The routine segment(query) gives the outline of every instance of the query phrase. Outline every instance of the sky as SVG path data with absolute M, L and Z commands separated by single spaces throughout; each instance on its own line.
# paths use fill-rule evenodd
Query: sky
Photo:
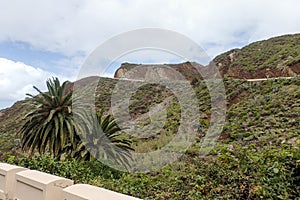
M 71 0 L 67 1 L 51 0 L 40 1 L 36 0 L 0 0 L 0 109 L 11 106 L 15 101 L 24 99 L 26 93 L 35 93 L 31 86 L 36 86 L 41 89 L 45 89 L 45 81 L 52 77 L 58 77 L 62 80 L 76 81 L 79 71 L 84 62 L 97 47 L 114 36 L 132 30 L 144 28 L 157 28 L 171 30 L 184 35 L 199 44 L 210 58 L 233 48 L 239 48 L 255 41 L 285 34 L 300 33 L 300 0 L 228 0 L 224 1 L 218 0 L 111 0 Z M 149 52 L 144 52 L 137 55 L 127 57 L 119 62 L 135 62 L 142 63 L 146 62 L 167 63 L 175 60 L 171 56 L 156 56 L 154 60 L 148 60 Z M 118 63 L 104 75 L 112 77 L 114 70 L 118 67 Z

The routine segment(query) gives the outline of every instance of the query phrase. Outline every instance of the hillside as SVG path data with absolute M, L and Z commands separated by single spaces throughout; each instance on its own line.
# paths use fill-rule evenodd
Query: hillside
M 257 137 L 263 135 L 267 132 L 290 133 L 294 136 L 299 135 L 300 93 L 300 78 L 296 77 L 292 79 L 282 79 L 254 82 L 250 82 L 242 80 L 226 79 L 224 81 L 227 99 L 227 118 L 225 127 L 221 138 L 226 139 L 230 138 L 241 142 L 245 140 L 244 136 L 247 136 L 247 141 L 252 139 L 256 141 Z M 180 112 L 180 107 L 177 100 L 170 90 L 163 86 L 156 84 L 146 84 L 139 88 L 131 98 L 129 110 L 132 118 L 136 119 L 147 113 L 152 106 L 160 104 L 167 98 L 173 97 L 167 108 L 169 118 L 165 127 L 158 135 L 169 135 L 177 129 Z M 118 81 L 114 79 L 95 77 L 90 77 L 80 80 L 75 83 L 83 93 L 89 88 L 92 83 L 98 82 L 95 95 L 95 103 L 97 109 L 103 109 L 107 112 L 110 112 L 111 100 L 111 95 Z M 23 117 L 29 108 L 26 104 L 27 100 L 16 103 L 10 108 L 1 111 L 0 120 L 0 132 L 13 136 L 10 138 L 15 139 L 14 135 L 22 125 L 23 121 Z M 205 129 L 209 123 L 210 115 L 210 96 L 205 83 L 200 81 L 193 87 L 199 99 L 199 108 L 202 117 L 199 120 L 200 125 Z M 148 117 L 140 121 L 141 125 L 146 125 Z M 125 83 L 131 84 L 129 80 L 121 80 Z M 259 134 L 254 137 L 252 133 Z M 69 84 L 70 90 L 73 84 Z M 173 129 L 167 128 L 169 125 Z M 0 138 L 5 136 L 1 135 Z
M 255 42 L 244 47 L 240 49 L 234 49 L 222 54 L 218 56 L 213 60 L 219 68 L 221 74 L 225 77 L 241 78 L 252 79 L 257 78 L 280 77 L 286 77 L 298 75 L 300 74 L 300 34 L 293 35 L 286 35 L 272 38 L 267 40 Z
M 74 179 L 78 182 L 85 182 L 135 196 L 147 199 L 162 199 L 172 196 L 176 199 L 211 199 L 220 196 L 229 199 L 256 199 L 260 197 L 273 199 L 279 196 L 283 199 L 293 199 L 300 194 L 300 167 L 299 163 L 300 157 L 299 151 L 300 145 L 300 76 L 292 79 L 282 79 L 253 82 L 243 80 L 229 79 L 224 80 L 226 91 L 228 107 L 225 126 L 214 150 L 204 159 L 198 158 L 199 146 L 196 142 L 179 161 L 165 167 L 161 170 L 145 174 L 128 174 L 114 175 L 107 172 L 104 167 L 93 169 L 94 164 L 79 168 L 77 163 L 71 174 L 61 170 L 65 166 L 67 171 L 75 164 L 57 163 L 47 157 L 37 158 L 24 158 L 19 150 L 18 141 L 14 135 L 23 122 L 20 114 L 25 112 L 24 102 L 18 102 L 12 107 L 1 112 L 0 131 L 1 160 L 8 161 L 20 165 L 49 172 Z M 147 152 L 159 149 L 172 139 L 180 123 L 180 107 L 175 98 L 173 102 L 167 108 L 167 120 L 162 130 L 148 138 L 135 138 L 134 147 L 137 152 Z M 171 92 L 167 89 L 158 85 L 149 84 L 140 88 L 131 98 L 130 114 L 134 119 L 148 112 L 151 106 L 159 104 L 166 98 L 172 96 Z M 197 141 L 200 141 L 208 127 L 210 116 L 210 96 L 204 82 L 199 82 L 194 88 L 199 100 L 199 109 L 202 113 L 199 122 L 200 128 Z M 100 108 L 104 108 L 108 113 L 110 105 L 110 95 L 117 81 L 101 77 L 96 92 L 96 105 Z M 81 79 L 80 83 L 83 92 L 96 78 Z M 139 126 L 145 126 L 149 123 L 148 118 L 141 118 Z M 100 169 L 109 175 L 99 176 Z M 5 152 L 20 156 L 14 157 L 7 156 Z
M 120 106 L 111 104 L 111 96 L 118 83 L 122 83 L 117 98 L 122 99 L 122 94 L 131 94 L 129 103 L 129 117 L 137 121 L 137 127 L 130 130 L 134 133 L 138 129 L 142 129 L 144 134 L 132 135 L 133 147 L 137 153 L 149 152 L 160 149 L 170 142 L 175 136 L 181 123 L 181 105 L 177 98 L 167 86 L 151 83 L 144 83 L 132 95 L 130 85 L 138 82 L 126 79 L 140 79 L 147 76 L 151 78 L 163 73 L 170 80 L 174 80 L 173 74 L 168 71 L 174 69 L 182 74 L 184 78 L 190 81 L 198 100 L 198 109 L 201 114 L 196 124 L 197 134 L 195 142 L 179 160 L 160 169 L 144 174 L 134 174 L 117 172 L 94 162 L 86 163 L 80 163 L 73 161 L 58 161 L 47 156 L 40 156 L 29 158 L 20 149 L 17 132 L 24 122 L 23 117 L 31 108 L 26 104 L 27 100 L 17 102 L 10 108 L 0 111 L 0 160 L 74 179 L 77 182 L 91 184 L 145 199 L 297 199 L 300 195 L 300 89 L 299 62 L 300 35 L 289 35 L 251 44 L 241 49 L 232 50 L 219 56 L 214 59 L 223 75 L 226 95 L 226 120 L 221 134 L 217 141 L 215 148 L 205 158 L 199 157 L 201 143 L 211 123 L 211 97 L 206 84 L 192 67 L 190 62 L 169 65 L 171 69 L 158 68 L 149 74 L 146 68 L 152 66 L 140 64 L 138 74 L 132 78 L 128 72 L 138 65 L 126 63 L 121 66 L 115 75 L 116 79 L 93 77 L 84 78 L 74 83 L 69 83 L 67 90 L 72 90 L 75 85 L 78 89 L 78 93 L 86 95 L 89 90 L 95 91 L 94 97 L 96 109 L 102 109 L 107 113 L 111 112 L 111 106 Z M 163 125 L 156 122 L 155 127 L 163 127 L 159 130 L 147 125 L 153 122 L 148 114 L 151 109 L 154 114 L 167 110 Z M 289 79 L 281 78 L 250 82 L 245 79 L 260 78 L 294 76 Z M 183 93 L 186 88 L 179 81 L 174 83 Z M 96 88 L 90 87 L 97 84 Z

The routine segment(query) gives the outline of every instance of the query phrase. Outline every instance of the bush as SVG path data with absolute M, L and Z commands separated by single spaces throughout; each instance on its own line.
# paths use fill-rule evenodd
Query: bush
M 28 168 L 33 170 L 37 170 L 55 175 L 62 177 L 68 178 L 73 180 L 77 183 L 87 183 L 99 176 L 106 178 L 116 178 L 120 177 L 122 173 L 107 166 L 96 160 L 90 161 L 84 161 L 80 162 L 75 160 L 75 159 L 60 161 L 48 155 L 44 156 L 36 157 L 29 158 L 24 156 L 17 157 L 10 155 L 5 155 L 6 159 L 2 161 L 5 162 L 16 165 Z

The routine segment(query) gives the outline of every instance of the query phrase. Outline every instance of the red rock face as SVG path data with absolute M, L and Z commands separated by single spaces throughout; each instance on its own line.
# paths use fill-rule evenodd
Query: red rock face
M 300 62 L 296 64 L 294 64 L 290 66 L 284 66 L 276 68 L 267 68 L 269 67 L 260 68 L 252 70 L 247 68 L 243 68 L 239 66 L 235 63 L 233 63 L 236 53 L 240 50 L 233 50 L 229 52 L 228 51 L 227 56 L 226 56 L 221 59 L 215 60 L 216 64 L 217 65 L 219 70 L 222 77 L 229 77 L 241 79 L 257 79 L 262 78 L 283 77 L 291 77 L 296 76 L 300 74 Z
M 205 67 L 195 62 L 184 62 L 186 63 L 172 64 L 150 65 L 140 65 L 127 63 L 123 63 L 119 69 L 115 73 L 114 78 L 119 78 L 139 80 L 153 79 L 172 80 L 188 80 L 190 81 L 196 78 L 200 80 L 204 78 L 214 78 L 218 76 L 217 69 L 216 71 L 216 66 L 212 67 L 212 63 L 208 66 Z
M 219 76 L 224 77 L 229 77 L 241 79 L 257 79 L 261 78 L 284 77 L 290 77 L 295 76 L 300 74 L 300 63 L 290 66 L 286 66 L 281 69 L 279 68 L 264 68 L 253 70 L 237 67 L 239 66 L 231 66 L 231 59 L 228 55 L 228 59 L 225 59 L 220 62 L 216 64 L 218 67 L 213 67 L 210 65 L 215 65 L 212 61 L 208 66 L 205 67 L 197 63 L 186 62 L 178 64 L 158 65 L 143 65 L 131 64 L 127 63 L 122 65 L 115 73 L 114 77 L 119 78 L 139 80 L 145 80 L 150 78 L 157 79 L 159 78 L 167 80 L 188 80 L 190 81 L 197 77 L 200 81 L 204 78 L 215 78 Z M 214 70 L 218 69 L 219 71 Z
M 299 62 L 294 64 L 288 67 L 296 74 L 299 75 L 300 73 L 300 60 Z

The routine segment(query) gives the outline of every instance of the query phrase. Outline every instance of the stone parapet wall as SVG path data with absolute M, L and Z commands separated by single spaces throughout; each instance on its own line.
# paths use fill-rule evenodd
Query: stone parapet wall
M 139 199 L 126 195 L 122 194 L 102 188 L 89 185 L 85 184 L 76 184 L 71 180 L 42 172 L 28 169 L 4 163 L 0 163 L 0 200 L 137 200 Z

